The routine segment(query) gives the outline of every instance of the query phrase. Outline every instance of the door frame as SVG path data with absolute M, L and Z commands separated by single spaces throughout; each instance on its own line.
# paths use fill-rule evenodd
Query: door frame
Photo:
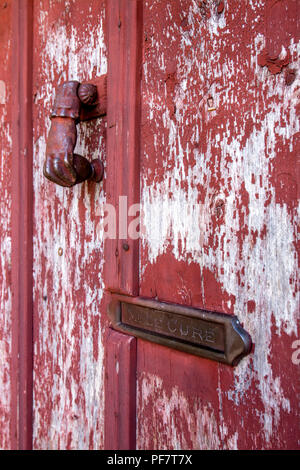
M 33 0 L 12 0 L 12 68 L 11 75 L 12 97 L 12 164 L 11 168 L 12 194 L 12 230 L 11 234 L 12 244 L 11 268 L 12 272 L 12 341 L 11 364 L 11 418 L 10 422 L 11 442 L 11 449 L 28 450 L 32 448 L 33 369 L 33 261 L 33 188 L 32 165 L 33 158 L 32 127 L 32 88 L 33 36 Z
M 33 177 L 32 173 L 33 153 L 33 117 L 32 102 L 33 80 L 33 0 L 12 0 L 12 93 L 12 271 L 12 348 L 11 371 L 11 417 L 10 428 L 12 449 L 32 450 L 33 430 L 33 238 Z M 107 0 L 108 51 L 107 168 L 106 190 L 108 202 L 118 208 L 120 195 L 127 196 L 128 207 L 139 202 L 139 144 L 140 122 L 140 82 L 142 70 L 142 0 Z M 105 448 L 128 449 L 135 448 L 136 432 L 136 339 L 108 329 L 105 338 L 106 362 L 105 399 Z M 105 262 L 104 279 L 106 287 L 106 296 L 110 298 L 110 292 L 116 292 L 137 296 L 139 284 L 139 240 L 107 240 L 104 251 Z M 124 373 L 121 381 L 115 366 L 117 362 Z M 124 245 L 125 241 L 129 247 L 125 252 Z
M 140 202 L 140 134 L 141 90 L 143 30 L 143 0 L 107 0 L 108 53 L 107 122 L 107 165 L 106 188 L 107 202 L 113 205 L 118 214 L 120 196 L 127 196 L 127 208 Z M 105 450 L 136 449 L 136 357 L 137 340 L 133 337 L 109 329 L 105 343 L 106 354 L 105 367 Z M 110 301 L 112 291 L 133 296 L 139 296 L 139 239 L 119 239 L 117 235 L 117 239 L 106 239 L 104 250 L 105 263 L 104 274 L 104 281 L 106 288 L 106 306 Z M 119 222 L 117 217 L 117 234 L 119 233 Z

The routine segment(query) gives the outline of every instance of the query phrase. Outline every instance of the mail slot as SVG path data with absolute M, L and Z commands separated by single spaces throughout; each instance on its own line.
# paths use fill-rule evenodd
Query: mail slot
M 236 316 L 156 301 L 148 299 L 129 297 L 121 295 L 113 295 L 108 311 L 113 327 L 118 330 L 156 343 L 192 354 L 228 364 L 234 366 L 251 350 L 251 337 L 242 327 Z

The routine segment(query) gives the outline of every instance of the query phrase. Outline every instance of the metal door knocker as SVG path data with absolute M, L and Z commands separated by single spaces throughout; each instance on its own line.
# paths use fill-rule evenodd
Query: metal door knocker
M 81 120 L 85 120 L 105 114 L 102 107 L 99 104 L 99 97 L 96 85 L 88 84 L 81 84 L 77 81 L 68 81 L 57 87 L 55 101 L 53 111 L 51 115 L 51 126 L 48 138 L 46 150 L 46 158 L 43 171 L 45 177 L 56 184 L 67 187 L 71 187 L 86 180 L 91 180 L 97 182 L 102 180 L 104 171 L 102 162 L 98 159 L 90 161 L 83 156 L 73 153 L 76 145 L 77 137 L 77 131 L 76 126 Z M 102 83 L 102 88 L 105 81 L 103 78 Z

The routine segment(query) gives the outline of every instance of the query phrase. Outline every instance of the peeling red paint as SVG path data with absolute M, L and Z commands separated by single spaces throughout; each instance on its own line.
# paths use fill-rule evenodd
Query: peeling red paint
M 265 2 L 265 25 L 266 47 L 264 51 L 262 51 L 258 57 L 258 64 L 263 67 L 266 66 L 271 74 L 279 74 L 284 68 L 288 66 L 292 59 L 289 49 L 289 45 L 291 37 L 295 38 L 296 43 L 299 39 L 299 32 L 297 26 L 299 20 L 298 15 L 298 9 L 297 0 L 269 0 Z
M 218 14 L 219 14 L 223 13 L 225 6 L 224 1 L 221 0 L 218 4 L 217 9 Z
M 296 71 L 291 69 L 287 69 L 286 72 L 285 77 L 285 81 L 287 86 L 291 85 L 294 81 L 296 77 Z
M 44 0 L 34 3 L 34 81 L 35 87 L 34 126 L 34 183 L 35 187 L 34 220 L 34 388 L 34 448 L 81 449 L 102 448 L 104 440 L 104 417 L 103 350 L 102 335 L 103 319 L 102 308 L 103 286 L 102 266 L 103 254 L 103 238 L 98 224 L 101 217 L 101 205 L 105 200 L 103 184 L 85 183 L 71 190 L 60 188 L 45 179 L 42 173 L 47 135 L 49 130 L 53 91 L 61 81 L 69 80 L 90 81 L 106 72 L 105 1 L 72 1 L 65 3 Z M 77 152 L 90 159 L 99 157 L 105 161 L 105 119 L 78 124 Z
M 277 74 L 281 72 L 283 68 L 288 66 L 290 62 L 291 59 L 289 54 L 288 54 L 282 59 L 279 58 L 279 56 L 274 57 L 270 56 L 268 52 L 267 51 L 263 51 L 258 57 L 258 64 L 262 67 L 267 66 L 269 72 L 273 74 Z
M 0 170 L 0 190 L 1 194 L 0 207 L 1 220 L 0 229 L 0 244 L 1 248 L 0 259 L 0 306 L 1 310 L 0 323 L 0 355 L 1 359 L 0 378 L 0 449 L 11 449 L 13 437 L 10 430 L 11 418 L 12 388 L 11 366 L 12 344 L 12 324 L 11 259 L 12 255 L 11 250 L 11 217 L 12 189 L 11 172 L 12 160 L 11 155 L 12 151 L 11 138 L 12 133 L 11 96 L 12 92 L 11 87 L 11 49 L 12 39 L 11 16 L 11 1 L 8 1 L 5 8 L 2 8 L 0 20 L 0 129 L 0 145 L 1 149 Z
M 255 305 L 256 307 L 255 301 L 251 300 L 250 299 L 247 303 L 247 309 L 248 313 L 251 313 L 255 311 Z
M 90 81 L 106 72 L 107 48 L 105 19 L 113 1 L 84 0 L 34 0 L 33 126 L 34 130 L 34 265 L 34 399 L 33 444 L 35 449 L 102 449 L 106 442 L 134 447 L 135 404 L 137 408 L 136 446 L 141 449 L 299 449 L 299 436 L 296 431 L 299 414 L 297 372 L 295 349 L 299 336 L 298 314 L 299 306 L 297 270 L 299 266 L 299 244 L 296 237 L 299 194 L 299 174 L 297 165 L 299 94 L 299 37 L 297 0 L 224 1 L 214 0 L 143 0 L 143 15 L 138 16 L 143 38 L 143 61 L 141 73 L 141 127 L 137 116 L 130 137 L 122 135 L 123 150 L 131 144 L 129 185 L 119 178 L 135 201 L 140 184 L 144 230 L 140 242 L 140 259 L 132 255 L 132 244 L 124 252 L 130 261 L 116 266 L 123 278 L 114 279 L 115 265 L 109 258 L 108 286 L 104 284 L 103 264 L 107 263 L 100 226 L 103 217 L 101 205 L 106 200 L 105 189 L 109 187 L 108 201 L 115 198 L 115 178 L 97 185 L 87 183 L 68 190 L 56 187 L 43 178 L 42 171 L 54 87 L 63 81 L 72 79 Z M 255 343 L 250 355 L 234 368 L 143 341 L 124 338 L 104 350 L 108 338 L 105 314 L 109 294 L 104 294 L 104 288 L 114 288 L 118 287 L 145 297 L 237 315 Z M 0 163 L 1 212 L 0 301 L 0 348 L 3 367 L 0 372 L 0 448 L 11 448 L 10 422 L 11 410 L 11 177 L 10 173 L 11 131 L 10 88 L 11 0 L 2 9 L 0 24 L 1 51 L 0 104 L 2 159 Z M 100 155 L 105 162 L 106 124 L 104 120 L 79 124 L 78 152 L 89 157 Z M 118 413 L 118 422 L 111 418 L 111 409 L 105 408 L 104 381 L 119 384 L 106 399 Z M 113 349 L 125 344 L 125 365 L 121 371 Z M 133 155 L 140 146 L 140 180 L 131 185 L 139 170 Z M 115 175 L 117 169 L 108 161 L 107 175 Z M 115 423 L 131 432 L 117 435 Z M 127 348 L 126 343 L 132 343 L 133 362 Z M 117 18 L 119 31 L 124 25 L 124 18 Z M 131 389 L 127 402 L 122 388 Z M 126 60 L 137 52 L 130 48 Z M 108 16 L 114 22 L 116 9 Z M 126 79 L 130 86 L 132 76 L 128 73 Z M 135 371 L 137 376 L 135 399 Z
M 293 426 L 300 410 L 284 382 L 288 374 L 274 366 L 275 356 L 270 355 L 275 334 L 273 329 L 274 319 L 282 342 L 278 343 L 278 352 L 287 347 L 296 332 L 297 302 L 295 297 L 297 256 L 294 245 L 298 188 L 295 174 L 287 169 L 294 168 L 296 148 L 297 76 L 288 76 L 288 70 L 297 70 L 296 1 L 228 2 L 195 2 L 164 0 L 144 3 L 144 34 L 148 39 L 145 47 L 142 86 L 142 199 L 146 229 L 142 239 L 141 256 L 140 295 L 166 301 L 198 306 L 237 315 L 251 333 L 255 346 L 250 357 L 244 360 L 235 371 L 222 365 L 209 368 L 200 359 L 192 374 L 186 367 L 184 379 L 177 376 L 184 360 L 163 349 L 159 350 L 165 370 L 155 360 L 155 347 L 138 341 L 138 448 L 188 447 L 226 449 L 287 448 L 299 445 L 297 436 L 292 437 L 286 426 L 281 427 L 282 415 Z M 200 389 L 194 395 L 184 388 L 183 382 L 192 385 L 205 369 L 204 381 L 217 380 L 215 391 L 205 392 Z M 282 361 L 288 371 L 291 356 L 283 354 Z M 200 226 L 196 208 L 201 203 Z M 191 365 L 195 358 L 187 357 Z M 145 433 L 149 426 L 154 432 Z

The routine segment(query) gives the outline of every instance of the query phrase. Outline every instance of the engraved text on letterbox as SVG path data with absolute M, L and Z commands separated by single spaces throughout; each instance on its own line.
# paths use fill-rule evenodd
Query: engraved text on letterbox
M 131 304 L 121 303 L 121 322 L 128 325 L 150 333 L 155 333 L 163 335 L 167 337 L 172 337 L 178 340 L 219 351 L 225 351 L 225 338 L 223 325 L 194 317 L 184 316 L 176 313 L 163 311 Z

